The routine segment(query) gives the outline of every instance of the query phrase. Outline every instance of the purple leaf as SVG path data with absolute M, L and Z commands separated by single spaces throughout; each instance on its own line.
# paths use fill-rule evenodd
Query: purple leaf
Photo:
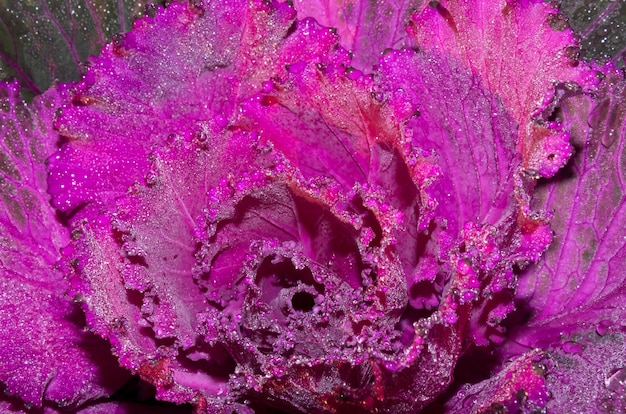
M 50 189 L 55 207 L 67 213 L 88 206 L 79 217 L 110 203 L 125 192 L 130 185 L 143 180 L 149 166 L 147 157 L 152 147 L 164 144 L 169 135 L 193 129 L 200 120 L 211 120 L 218 125 L 227 126 L 235 115 L 237 102 L 260 90 L 264 81 L 285 71 L 284 66 L 326 51 L 337 39 L 325 28 L 315 41 L 309 41 L 308 22 L 299 23 L 300 29 L 289 36 L 295 12 L 284 4 L 274 8 L 261 2 L 217 4 L 211 2 L 198 7 L 175 2 L 166 10 L 137 21 L 132 32 L 108 44 L 100 57 L 92 59 L 89 73 L 72 89 L 72 101 L 65 104 L 55 126 L 68 141 L 50 161 Z
M 428 3 L 420 13 L 414 16 L 409 31 L 416 42 L 423 50 L 440 53 L 456 60 L 478 77 L 485 88 L 499 97 L 514 119 L 520 126 L 518 133 L 518 149 L 522 156 L 522 165 L 529 173 L 547 177 L 553 176 L 566 162 L 572 150 L 567 143 L 567 134 L 551 127 L 545 122 L 540 122 L 537 118 L 551 100 L 554 93 L 553 86 L 558 83 L 565 83 L 573 87 L 587 89 L 596 84 L 595 73 L 579 65 L 574 58 L 577 47 L 573 34 L 559 19 L 557 12 L 547 3 L 532 0 L 496 1 L 484 2 L 477 5 L 468 0 L 452 0 Z
M 105 402 L 107 401 L 88 404 L 76 409 L 68 410 L 67 407 L 60 407 L 53 405 L 46 405 L 41 409 L 35 412 L 43 414 L 141 414 L 190 414 L 192 409 L 188 406 L 180 406 L 176 407 L 143 403 L 123 402 Z M 0 400 L 0 409 L 3 413 L 12 414 L 33 414 L 32 406 L 30 409 L 20 402 L 3 396 Z
M 565 119 L 571 122 L 574 144 L 578 151 L 572 162 L 557 181 L 540 186 L 536 195 L 537 207 L 553 212 L 552 227 L 556 234 L 554 243 L 546 253 L 545 259 L 527 271 L 520 286 L 519 297 L 534 311 L 528 324 L 514 336 L 516 341 L 528 346 L 552 345 L 576 331 L 603 329 L 599 324 L 617 325 L 609 330 L 617 328 L 623 311 L 624 279 L 623 267 L 626 263 L 626 254 L 623 228 L 626 223 L 624 196 L 624 127 L 625 111 L 622 103 L 625 88 L 621 72 L 608 69 L 608 77 L 603 82 L 596 103 L 586 98 L 571 99 L 563 104 Z
M 624 389 L 626 377 L 626 355 L 625 338 L 623 332 L 610 331 L 600 335 L 589 328 L 588 333 L 582 333 L 570 336 L 562 347 L 553 349 L 546 353 L 551 357 L 546 363 L 546 383 L 552 398 L 548 401 L 547 409 L 551 411 L 562 411 L 576 413 L 618 413 L 626 410 L 626 402 L 624 398 Z
M 83 319 L 77 308 L 65 295 L 68 286 L 56 264 L 59 258 L 59 249 L 70 241 L 68 231 L 58 222 L 46 192 L 45 157 L 53 151 L 55 134 L 51 130 L 52 113 L 61 98 L 54 89 L 37 99 L 30 107 L 26 107 L 19 96 L 17 83 L 10 83 L 1 85 L 2 101 L 1 123 L 2 127 L 2 172 L 0 177 L 3 190 L 0 214 L 1 262 L 0 269 L 0 322 L 4 328 L 0 333 L 0 340 L 3 345 L 0 355 L 0 378 L 9 394 L 17 396 L 29 404 L 39 406 L 45 401 L 55 402 L 61 406 L 74 406 L 90 400 L 109 395 L 127 379 L 128 375 L 116 365 L 106 343 L 99 338 L 83 331 Z
M 503 368 L 490 378 L 471 386 L 464 387 L 452 398 L 446 404 L 446 412 L 462 414 L 475 413 L 507 412 L 522 413 L 542 411 L 550 398 L 547 388 L 545 375 L 546 367 L 544 363 L 545 357 L 539 350 L 533 350 L 519 356 L 505 364 Z
M 112 342 L 123 365 L 135 371 L 156 385 L 159 397 L 179 402 L 189 401 L 199 388 L 211 395 L 223 388 L 227 378 L 227 368 L 220 368 L 220 359 L 228 360 L 223 354 L 200 343 L 197 333 L 197 314 L 205 311 L 208 305 L 205 295 L 194 275 L 198 242 L 196 234 L 209 201 L 207 189 L 218 185 L 224 174 L 241 174 L 245 164 L 238 164 L 248 151 L 251 165 L 255 163 L 248 135 L 217 135 L 208 129 L 202 129 L 189 140 L 182 136 L 172 137 L 167 146 L 154 152 L 146 186 L 136 185 L 126 197 L 118 201 L 112 224 L 114 231 L 100 226 L 80 226 L 81 235 L 73 253 L 80 261 L 79 271 L 84 281 L 76 280 L 75 292 L 85 300 L 89 324 Z M 202 362 L 201 369 L 193 367 L 199 358 L 219 359 Z M 104 267 L 102 261 L 103 257 L 115 258 Z M 99 219 L 108 224 L 107 214 Z

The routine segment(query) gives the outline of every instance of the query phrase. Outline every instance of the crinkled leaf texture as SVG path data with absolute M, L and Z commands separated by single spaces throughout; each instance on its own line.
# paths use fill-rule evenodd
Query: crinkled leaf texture
M 546 383 L 546 367 L 544 363 L 545 357 L 540 349 L 528 351 L 503 365 L 492 377 L 474 384 L 466 384 L 451 398 L 446 403 L 445 411 L 458 414 L 503 412 L 508 413 L 531 413 L 545 411 L 545 407 L 551 396 Z
M 295 0 L 294 5 L 300 19 L 313 17 L 321 25 L 335 28 L 340 38 L 340 45 L 354 54 L 351 64 L 359 70 L 369 72 L 373 65 L 377 64 L 381 54 L 386 49 L 397 49 L 413 46 L 412 40 L 405 31 L 412 15 L 425 2 L 421 0 L 367 1 L 348 0 L 344 1 L 315 0 Z
M 537 118 L 554 94 L 554 86 L 560 83 L 587 89 L 595 84 L 595 72 L 582 70 L 574 58 L 577 46 L 572 33 L 560 19 L 558 14 L 548 3 L 529 0 L 511 1 L 494 1 L 475 3 L 468 0 L 452 0 L 428 3 L 420 14 L 415 15 L 409 28 L 409 32 L 418 44 L 425 49 L 438 52 L 461 62 L 479 76 L 485 87 L 499 96 L 519 126 L 518 148 L 522 156 L 522 165 L 528 173 L 550 178 L 568 161 L 571 151 L 566 133 L 543 123 L 538 123 Z M 490 16 L 496 20 L 489 21 L 485 16 Z
M 16 83 L 5 83 L 0 86 L 2 112 L 0 116 L 2 132 L 0 171 L 0 184 L 2 188 L 2 202 L 0 206 L 0 322 L 3 328 L 0 333 L 0 379 L 8 394 L 19 397 L 28 404 L 38 406 L 44 403 L 55 403 L 62 407 L 79 405 L 87 401 L 110 395 L 128 378 L 128 374 L 116 364 L 114 357 L 110 354 L 108 344 L 95 335 L 83 331 L 84 319 L 78 307 L 64 296 L 68 287 L 56 263 L 59 258 L 59 249 L 69 242 L 69 233 L 59 222 L 49 202 L 46 186 L 45 158 L 54 150 L 54 134 L 51 128 L 52 114 L 60 98 L 54 90 L 38 98 L 33 105 L 27 108 L 21 100 Z
M 546 253 L 544 260 L 529 268 L 521 280 L 517 299 L 532 313 L 524 327 L 514 331 L 506 352 L 516 352 L 519 348 L 536 347 L 547 348 L 556 362 L 553 373 L 555 399 L 552 407 L 571 412 L 619 412 L 625 409 L 622 390 L 626 352 L 623 333 L 626 253 L 624 230 L 626 223 L 625 182 L 626 165 L 625 138 L 625 82 L 621 71 L 608 67 L 603 70 L 607 74 L 595 101 L 585 97 L 569 98 L 562 105 L 565 120 L 570 124 L 576 153 L 570 165 L 561 173 L 557 181 L 539 187 L 536 196 L 536 206 L 553 212 L 552 227 L 556 234 L 554 243 Z M 583 363 L 586 369 L 578 368 Z
M 574 42 L 570 31 L 554 32 L 547 23 L 554 11 L 542 2 L 491 2 L 477 13 L 474 2 L 433 2 L 414 16 L 410 34 L 418 49 L 391 50 L 382 57 L 372 77 L 355 70 L 348 51 L 339 45 L 348 38 L 309 19 L 296 20 L 296 12 L 287 2 L 206 2 L 194 4 L 175 3 L 136 23 L 131 33 L 108 44 L 67 99 L 55 124 L 65 141 L 49 162 L 49 187 L 54 203 L 73 227 L 73 243 L 64 252 L 72 269 L 73 293 L 83 302 L 89 327 L 110 341 L 121 364 L 156 386 L 158 399 L 194 403 L 200 412 L 248 412 L 255 407 L 275 408 L 290 412 L 419 412 L 452 383 L 454 367 L 468 344 L 486 345 L 503 339 L 501 322 L 512 309 L 517 280 L 514 269 L 536 261 L 552 240 L 546 216 L 532 209 L 531 201 L 537 177 L 552 176 L 571 154 L 568 136 L 557 122 L 543 120 L 558 81 L 590 86 L 587 69 L 575 66 L 565 52 Z M 520 355 L 501 375 L 521 370 L 529 374 L 499 385 L 483 402 L 513 406 L 522 387 L 533 386 L 536 408 L 545 406 L 544 375 L 534 367 L 542 355 Z M 502 59 L 467 48 L 487 44 L 506 55 Z M 379 55 L 365 45 L 366 61 Z M 403 6 L 393 13 L 398 18 L 409 10 Z M 530 56 L 542 56 L 542 67 Z

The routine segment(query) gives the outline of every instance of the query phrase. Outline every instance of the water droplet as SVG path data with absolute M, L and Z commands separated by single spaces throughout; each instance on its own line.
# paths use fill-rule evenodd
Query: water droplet
M 583 348 L 579 343 L 572 341 L 566 341 L 562 346 L 564 352 L 574 354 L 579 354 L 582 352 Z
M 155 4 L 149 3 L 144 6 L 144 14 L 149 17 L 152 18 L 153 18 L 157 15 L 158 9 L 158 8 Z
M 606 319 L 599 322 L 597 327 L 596 330 L 597 334 L 601 336 L 605 335 L 613 324 L 614 323 L 610 320 L 606 320 Z
M 144 179 L 147 186 L 154 186 L 157 182 L 157 174 L 154 172 L 151 172 L 147 173 Z
M 349 79 L 353 80 L 357 80 L 358 78 L 362 76 L 362 72 L 352 67 L 348 67 L 344 72 L 345 76 Z
M 619 105 L 613 105 L 609 113 L 608 118 L 606 121 L 606 130 L 602 138 L 602 143 L 606 148 L 610 148 L 615 142 L 619 134 L 618 131 L 621 126 L 622 117 L 619 109 Z
M 306 67 L 306 62 L 302 61 L 300 61 L 293 64 L 287 65 L 285 66 L 286 70 L 290 73 L 295 74 L 303 72 Z
M 563 31 L 567 29 L 568 27 L 568 23 L 567 19 L 564 15 L 560 13 L 555 13 L 557 14 L 550 14 L 548 17 L 548 23 L 553 30 L 559 31 Z
M 603 124 L 605 120 L 605 116 L 609 109 L 611 103 L 609 99 L 604 99 L 595 105 L 590 114 L 588 122 L 594 128 L 599 128 Z
M 384 97 L 383 93 L 379 92 L 374 92 L 376 93 L 372 93 L 373 98 L 378 102 L 383 102 L 384 98 Z
M 618 392 L 623 390 L 626 379 L 626 368 L 620 368 L 614 370 L 609 374 L 605 380 L 605 384 L 606 388 L 612 391 Z
M 265 81 L 262 85 L 262 92 L 265 93 L 269 93 L 273 91 L 274 87 L 274 82 L 270 80 L 269 81 Z
M 218 113 L 214 116 L 214 120 L 217 125 L 221 127 L 225 127 L 228 125 L 229 121 L 224 115 Z

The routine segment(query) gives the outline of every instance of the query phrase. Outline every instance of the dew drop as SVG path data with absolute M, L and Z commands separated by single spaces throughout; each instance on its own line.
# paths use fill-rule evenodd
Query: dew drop
M 262 85 L 262 92 L 267 94 L 268 93 L 272 92 L 274 88 L 274 82 L 270 80 L 269 81 L 265 81 Z
M 610 148 L 612 145 L 616 140 L 617 134 L 615 130 L 614 129 L 610 129 L 603 135 L 602 139 L 602 143 L 605 148 Z
M 384 97 L 383 93 L 379 92 L 374 92 L 376 93 L 372 93 L 372 97 L 378 102 L 383 102 L 384 98 Z
M 609 148 L 615 143 L 617 138 L 619 134 L 618 131 L 621 124 L 622 117 L 617 105 L 614 105 L 611 109 L 609 113 L 608 118 L 606 121 L 606 130 L 602 138 L 602 143 L 604 147 Z
M 154 186 L 157 182 L 157 174 L 154 172 L 151 172 L 147 173 L 144 179 L 147 186 Z
M 612 325 L 612 321 L 606 319 L 599 322 L 596 328 L 596 331 L 598 335 L 602 336 L 606 335 L 609 329 Z
M 221 127 L 225 127 L 228 125 L 229 121 L 224 115 L 218 113 L 214 116 L 214 120 L 217 125 Z
M 347 78 L 351 80 L 356 80 L 362 76 L 362 72 L 352 67 L 347 67 L 344 73 Z
M 563 15 L 559 13 L 555 14 L 550 14 L 548 17 L 548 23 L 553 30 L 559 31 L 563 31 L 567 29 L 569 25 L 568 24 L 567 18 Z
M 583 351 L 582 345 L 576 342 L 572 341 L 566 341 L 562 346 L 564 352 L 572 354 L 579 354 Z
M 155 4 L 149 3 L 144 6 L 144 14 L 149 17 L 152 18 L 153 18 L 157 15 L 158 9 L 158 8 Z
M 626 368 L 620 368 L 614 370 L 609 374 L 605 380 L 605 384 L 606 388 L 612 391 L 619 392 L 624 390 L 624 386 L 626 381 Z

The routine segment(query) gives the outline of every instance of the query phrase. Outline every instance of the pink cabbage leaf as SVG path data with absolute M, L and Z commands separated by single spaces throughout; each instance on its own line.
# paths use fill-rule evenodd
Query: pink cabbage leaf
M 18 397 L 28 404 L 39 407 L 46 403 L 54 403 L 62 407 L 72 407 L 97 398 L 110 396 L 128 377 L 128 373 L 118 367 L 105 341 L 95 335 L 84 331 L 84 317 L 77 306 L 65 296 L 68 286 L 56 262 L 60 259 L 60 249 L 70 242 L 69 231 L 61 225 L 49 203 L 46 185 L 45 157 L 54 151 L 54 134 L 51 121 L 54 109 L 62 98 L 53 90 L 40 97 L 29 108 L 22 102 L 16 83 L 3 83 L 1 87 L 1 102 L 2 150 L 1 171 L 2 199 L 0 217 L 1 260 L 0 265 L 0 321 L 3 327 L 0 333 L 0 341 L 3 345 L 0 354 L 0 378 L 8 394 Z
M 134 31 L 110 43 L 72 93 L 55 125 L 67 141 L 50 160 L 50 189 L 56 207 L 68 214 L 77 238 L 67 254 L 75 269 L 73 293 L 84 302 L 90 327 L 110 340 L 122 364 L 156 386 L 159 398 L 221 409 L 244 400 L 289 410 L 357 409 L 402 412 L 422 409 L 450 385 L 453 369 L 467 342 L 482 345 L 503 341 L 502 321 L 511 310 L 517 281 L 514 269 L 538 260 L 552 239 L 545 216 L 530 207 L 536 178 L 552 176 L 568 159 L 571 149 L 561 125 L 539 118 L 550 106 L 555 82 L 592 87 L 595 73 L 573 63 L 566 51 L 575 44 L 571 32 L 550 29 L 554 11 L 540 2 L 495 2 L 477 18 L 468 2 L 433 3 L 413 17 L 410 33 L 421 50 L 393 50 L 383 56 L 372 79 L 353 69 L 347 51 L 336 44 L 344 38 L 308 19 L 298 21 L 287 4 L 251 3 L 247 5 L 210 3 L 194 6 L 177 3 L 136 23 Z M 546 56 L 541 65 L 469 52 L 469 45 L 486 43 L 513 56 Z M 518 39 L 538 27 L 532 42 L 521 43 Z
M 623 409 L 623 336 L 620 322 L 623 263 L 622 172 L 623 76 L 614 67 L 590 67 L 576 60 L 578 45 L 563 16 L 543 1 L 332 2 L 235 1 L 174 2 L 166 7 L 150 7 L 129 33 L 113 37 L 78 82 L 57 86 L 27 107 L 19 100 L 15 84 L 5 84 L 2 228 L 4 296 L 0 300 L 6 321 L 19 317 L 21 330 L 5 330 L 2 382 L 11 395 L 52 412 L 67 405 L 88 412 L 141 409 L 129 403 L 88 401 L 109 395 L 128 378 L 99 339 L 80 330 L 83 324 L 109 342 L 120 365 L 153 385 L 159 400 L 192 404 L 198 412 L 250 413 L 257 409 L 290 412 L 476 412 Z M 473 377 L 466 367 L 489 354 L 484 366 Z M 35 342 L 34 324 L 52 335 Z M 583 360 L 598 367 L 592 375 L 579 368 Z M 68 297 L 83 304 L 85 323 Z M 95 23 L 103 21 L 99 9 L 89 9 Z M 48 155 L 46 184 L 43 159 Z M 23 364 L 37 367 L 34 376 Z
M 546 253 L 545 259 L 528 269 L 522 277 L 517 298 L 530 313 L 528 322 L 512 332 L 510 343 L 504 350 L 508 354 L 521 348 L 545 347 L 558 363 L 553 375 L 556 381 L 554 407 L 590 412 L 603 407 L 608 413 L 626 409 L 620 396 L 625 354 L 623 326 L 625 284 L 623 270 L 626 265 L 626 241 L 623 230 L 626 225 L 624 176 L 626 163 L 624 150 L 625 82 L 621 71 L 609 66 L 603 70 L 607 74 L 595 101 L 585 97 L 569 98 L 562 104 L 563 116 L 572 131 L 573 143 L 577 151 L 571 163 L 561 174 L 558 181 L 539 186 L 534 202 L 539 208 L 553 212 L 552 227 L 556 234 L 554 243 Z M 582 363 L 586 369 L 577 368 Z
M 377 64 L 381 53 L 386 49 L 399 49 L 412 46 L 412 42 L 406 31 L 406 28 L 411 16 L 424 1 L 420 0 L 372 1 L 357 1 L 353 0 L 339 1 L 317 0 L 297 0 L 293 2 L 299 19 L 313 18 L 323 26 L 335 28 L 340 39 L 341 46 L 353 54 L 351 65 L 362 71 L 370 72 L 373 65 Z

